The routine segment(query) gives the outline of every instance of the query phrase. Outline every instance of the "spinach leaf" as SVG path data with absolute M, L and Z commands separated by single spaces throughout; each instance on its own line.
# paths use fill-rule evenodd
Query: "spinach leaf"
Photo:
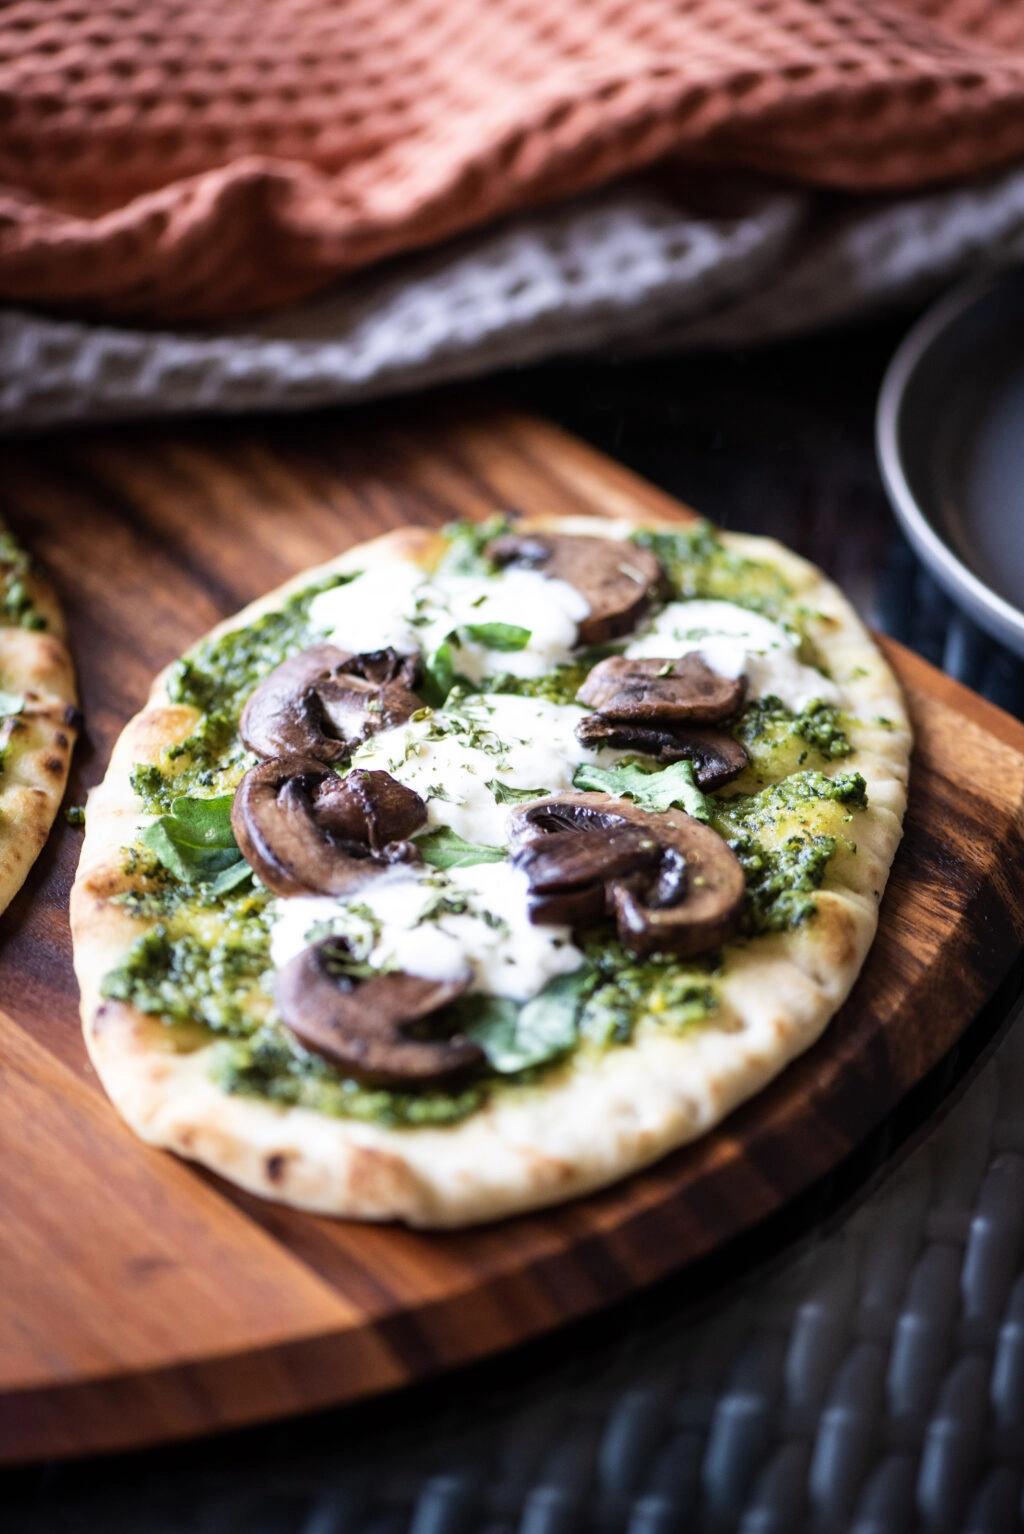
M 26 702 L 24 696 L 15 694 L 0 690 L 0 719 L 20 714 L 23 710 Z
M 658 814 L 676 806 L 700 821 L 708 822 L 712 819 L 709 801 L 696 785 L 692 764 L 687 761 L 680 761 L 657 771 L 649 772 L 635 765 L 620 764 L 608 769 L 582 764 L 574 774 L 573 785 L 576 789 L 605 792 L 617 797 L 628 796 L 643 810 Z
M 482 1048 L 492 1068 L 502 1074 L 513 1074 L 546 1062 L 572 1048 L 577 1038 L 577 1019 L 584 999 L 596 982 L 596 971 L 586 962 L 578 971 L 552 979 L 539 994 L 520 1007 L 510 1000 L 493 997 L 471 997 L 461 1006 L 475 1010 L 475 1016 L 461 1030 Z
M 442 826 L 415 838 L 415 844 L 420 850 L 426 863 L 443 870 L 479 864 L 504 861 L 506 854 L 504 848 L 468 842 L 447 826 Z
M 162 816 L 141 832 L 140 841 L 176 878 L 185 883 L 205 883 L 211 885 L 211 893 L 222 894 L 241 884 L 253 871 L 238 849 L 231 826 L 230 818 L 233 795 L 228 794 L 210 798 L 199 798 L 182 794 L 173 801 L 170 813 Z
M 496 651 L 514 651 L 523 649 L 530 641 L 531 631 L 516 625 L 502 623 L 465 624 L 451 631 L 424 661 L 422 681 L 418 689 L 420 695 L 429 706 L 436 708 L 444 705 L 457 681 L 466 681 L 457 674 L 453 647 L 459 650 L 463 639 L 469 639 Z
M 507 514 L 497 514 L 480 523 L 458 521 L 448 524 L 442 531 L 450 546 L 442 561 L 441 572 L 468 575 L 492 575 L 495 567 L 485 556 L 484 551 L 490 542 L 511 529 L 513 524 Z
M 517 625 L 500 622 L 461 625 L 459 633 L 467 635 L 471 640 L 493 651 L 508 652 L 520 651 L 528 645 L 531 637 L 532 630 Z
M 209 887 L 210 895 L 219 896 L 227 893 L 244 883 L 252 874 L 253 870 L 243 857 L 239 860 L 225 868 L 212 880 Z
M 171 813 L 178 835 L 196 846 L 222 850 L 231 849 L 237 853 L 237 846 L 231 824 L 232 793 L 211 798 L 203 798 L 184 795 L 178 797 L 172 802 Z
M 487 781 L 486 785 L 497 803 L 514 805 L 548 796 L 551 791 L 546 788 L 540 788 L 522 789 L 509 786 L 496 779 Z
M 424 662 L 422 681 L 418 689 L 419 694 L 430 707 L 442 707 L 452 690 L 455 680 L 455 671 L 449 640 L 444 640 Z

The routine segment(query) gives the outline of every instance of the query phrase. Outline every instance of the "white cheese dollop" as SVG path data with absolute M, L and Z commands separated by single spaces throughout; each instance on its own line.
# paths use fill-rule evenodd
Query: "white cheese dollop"
M 582 953 L 572 944 L 569 928 L 533 926 L 528 918 L 526 875 L 503 862 L 441 872 L 433 869 L 398 868 L 368 883 L 349 903 L 327 897 L 295 897 L 277 902 L 271 938 L 271 958 L 276 968 L 283 966 L 326 928 L 347 938 L 359 958 L 435 980 L 471 979 L 470 989 L 522 1001 L 536 995 L 554 976 L 574 972 L 582 962 Z M 463 913 L 429 915 L 441 900 L 466 906 Z
M 352 766 L 389 771 L 393 777 L 415 789 L 426 802 L 430 825 L 448 825 L 466 840 L 498 846 L 507 842 L 507 819 L 511 805 L 499 802 L 488 783 L 495 782 L 514 788 L 559 792 L 571 788 L 574 771 L 581 762 L 614 761 L 621 752 L 594 752 L 578 743 L 573 730 L 584 714 L 580 707 L 506 694 L 469 695 L 454 709 L 438 710 L 370 738 L 353 756 Z
M 424 582 L 424 573 L 416 566 L 407 562 L 393 562 L 369 567 L 347 583 L 320 593 L 310 604 L 310 623 L 341 649 L 357 654 L 391 646 L 401 652 L 415 651 L 422 647 L 417 628 L 409 624 L 409 615 L 415 615 L 416 594 Z
M 401 652 L 420 650 L 428 656 L 452 634 L 454 670 L 475 682 L 503 671 L 522 677 L 540 676 L 571 660 L 580 621 L 589 613 L 589 604 L 572 585 L 531 570 L 507 569 L 486 577 L 449 574 L 427 575 L 409 562 L 372 566 L 345 585 L 319 594 L 310 605 L 311 623 L 342 649 L 357 652 L 392 646 Z M 466 628 L 498 623 L 530 631 L 529 645 L 520 650 L 495 649 L 472 638 Z
M 668 603 L 625 649 L 626 657 L 674 658 L 696 650 L 710 668 L 727 677 L 747 676 L 749 700 L 774 695 L 795 714 L 817 699 L 838 705 L 841 697 L 833 682 L 798 659 L 798 640 L 778 623 L 727 601 L 695 599 Z

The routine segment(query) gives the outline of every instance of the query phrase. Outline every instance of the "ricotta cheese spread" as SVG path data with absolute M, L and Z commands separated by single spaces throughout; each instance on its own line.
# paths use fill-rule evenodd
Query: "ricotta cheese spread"
M 420 650 L 429 656 L 446 639 L 454 646 L 454 669 L 473 683 L 503 671 L 519 677 L 540 677 L 571 661 L 579 623 L 589 612 L 588 603 L 572 585 L 536 571 L 512 568 L 485 577 L 450 574 L 427 575 L 411 564 L 373 566 L 343 586 L 320 594 L 310 606 L 310 622 L 339 647 L 356 653 L 391 646 L 401 652 Z M 528 642 L 520 649 L 492 648 L 471 634 L 492 625 L 506 625 L 529 632 Z
M 439 872 L 433 869 L 400 867 L 367 885 L 352 902 L 317 896 L 301 896 L 279 901 L 272 931 L 271 958 L 279 969 L 311 942 L 330 933 L 345 937 L 356 957 L 378 967 L 394 968 L 439 981 L 471 978 L 470 990 L 523 1001 L 537 994 L 555 976 L 574 972 L 583 962 L 567 928 L 534 926 L 528 919 L 527 875 L 503 862 Z
M 580 707 L 509 694 L 471 695 L 436 711 L 422 710 L 420 717 L 369 738 L 353 755 L 352 767 L 387 770 L 394 778 L 414 789 L 426 801 L 429 826 L 449 826 L 466 840 L 500 847 L 507 842 L 507 818 L 514 796 L 502 801 L 501 788 L 554 793 L 571 789 L 574 772 L 581 762 L 601 763 L 618 759 L 620 751 L 594 751 L 578 743 L 573 732 L 583 713 Z

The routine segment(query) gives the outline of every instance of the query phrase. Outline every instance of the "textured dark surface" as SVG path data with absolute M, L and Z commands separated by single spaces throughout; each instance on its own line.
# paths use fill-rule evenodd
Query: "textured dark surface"
M 987 1018 L 887 1136 L 871 1143 L 878 1186 L 852 1210 L 837 1208 L 852 1179 L 839 1179 L 762 1237 L 602 1318 L 493 1364 L 392 1399 L 205 1444 L 91 1464 L 39 1467 L 0 1479 L 6 1526 L 15 1530 L 246 1534 L 560 1534 L 564 1531 L 807 1531 L 1008 1530 L 1021 1528 L 1024 1452 L 1024 1038 L 1019 1027 L 910 1156 L 884 1166 L 889 1143 L 957 1084 L 996 1020 Z M 1024 670 L 952 613 L 895 534 L 874 467 L 870 425 L 876 387 L 898 327 L 751 356 L 616 370 L 552 369 L 508 381 L 516 399 L 555 418 L 728 526 L 775 533 L 831 572 L 875 622 L 1014 712 L 1024 710 Z

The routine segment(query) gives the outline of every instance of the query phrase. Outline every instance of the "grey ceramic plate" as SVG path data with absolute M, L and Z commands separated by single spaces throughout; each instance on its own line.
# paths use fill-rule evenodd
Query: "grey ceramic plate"
M 877 414 L 877 447 L 883 478 L 897 515 L 912 545 L 942 586 L 989 634 L 1024 656 L 1024 270 L 1016 269 L 965 284 L 946 297 L 919 321 L 895 354 L 882 385 Z

